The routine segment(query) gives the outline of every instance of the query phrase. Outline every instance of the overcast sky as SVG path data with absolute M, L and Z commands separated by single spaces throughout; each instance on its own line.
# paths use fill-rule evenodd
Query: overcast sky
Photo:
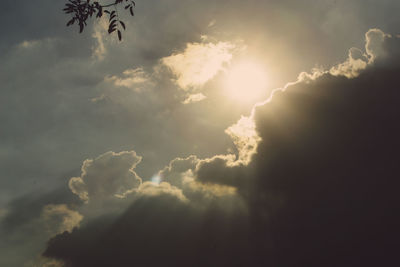
M 387 238 L 395 222 L 393 211 L 399 199 L 394 190 L 399 185 L 394 153 L 399 148 L 397 120 L 399 114 L 400 28 L 400 2 L 395 0 L 260 0 L 238 1 L 234 0 L 202 1 L 188 0 L 136 1 L 135 16 L 131 17 L 120 8 L 121 17 L 127 26 L 122 42 L 107 33 L 107 18 L 90 21 L 81 35 L 77 25 L 65 27 L 69 17 L 62 12 L 66 0 L 3 1 L 0 10 L 0 226 L 0 266 L 160 266 L 381 266 L 393 260 L 394 239 Z

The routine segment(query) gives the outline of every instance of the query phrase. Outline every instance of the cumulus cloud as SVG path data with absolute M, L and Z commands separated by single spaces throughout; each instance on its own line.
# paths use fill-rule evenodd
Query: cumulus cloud
M 134 151 L 119 152 L 121 153 L 108 152 L 94 159 L 89 159 L 85 160 L 81 168 L 82 172 L 80 177 L 72 177 L 69 182 L 69 187 L 74 194 L 78 195 L 81 200 L 87 202 L 91 199 L 124 198 L 128 194 L 139 187 L 142 181 L 141 179 L 134 170 L 137 164 L 141 162 L 141 157 L 137 155 Z
M 226 42 L 219 42 L 217 43 L 188 43 L 184 51 L 170 55 L 161 59 L 161 63 L 170 68 L 176 77 L 176 81 L 180 88 L 186 91 L 197 89 L 199 88 L 216 75 L 219 71 L 223 70 L 224 64 L 229 63 L 232 57 L 231 51 L 234 47 L 233 44 Z
M 276 242 L 271 250 L 264 244 L 262 249 L 271 253 L 271 259 L 263 261 L 272 265 L 296 266 L 300 262 L 305 262 L 300 266 L 337 266 L 344 262 L 355 262 L 359 265 L 373 266 L 395 261 L 393 247 L 395 237 L 393 236 L 395 215 L 391 211 L 398 199 L 392 187 L 398 187 L 398 170 L 394 170 L 395 151 L 399 145 L 398 138 L 399 130 L 394 130 L 396 118 L 399 113 L 397 106 L 399 95 L 396 88 L 399 81 L 394 74 L 399 70 L 398 57 L 396 66 L 385 66 L 386 70 L 371 66 L 354 79 L 349 80 L 326 74 L 307 84 L 302 82 L 287 88 L 286 92 L 277 92 L 269 104 L 258 107 L 256 114 L 256 125 L 263 140 L 255 160 L 257 173 L 255 186 L 264 190 L 255 192 L 254 203 L 260 206 L 270 206 L 273 213 L 258 217 L 266 225 L 270 225 L 270 230 L 263 229 L 259 234 Z M 292 257 L 288 258 L 279 256 L 281 252 Z M 268 224 L 269 215 L 273 218 Z
M 368 64 L 368 60 L 364 54 L 360 49 L 356 48 L 351 48 L 349 51 L 348 58 L 346 61 L 338 65 L 331 68 L 330 71 L 333 75 L 340 75 L 345 76 L 348 78 L 353 78 L 359 75 L 361 71 L 365 69 L 366 68 Z
M 97 219 L 74 231 L 70 234 L 66 233 L 57 236 L 50 240 L 49 246 L 44 255 L 63 260 L 67 266 L 123 266 L 132 263 L 143 266 L 183 266 L 189 264 L 193 266 L 211 266 L 216 263 L 223 266 L 231 265 L 238 262 L 244 264 L 247 257 L 245 252 L 246 234 L 241 231 L 235 231 L 240 227 L 247 228 L 246 221 L 241 213 L 240 207 L 236 206 L 228 212 L 217 204 L 206 209 L 193 205 L 191 201 L 187 201 L 165 189 L 171 187 L 166 184 L 160 187 L 150 183 L 143 183 L 145 195 L 138 196 L 124 214 L 114 219 L 105 218 Z M 243 259 L 239 260 L 231 258 L 231 255 L 243 255 Z M 101 237 L 102 242 L 95 242 L 95 236 Z M 211 260 L 210 255 L 216 256 Z M 234 236 L 235 242 L 230 238 Z
M 382 30 L 378 29 L 371 29 L 366 33 L 365 37 L 366 39 L 366 53 L 370 56 L 370 60 L 373 61 L 378 57 L 384 57 L 386 53 L 384 48 L 383 45 L 385 41 L 385 39 L 390 38 L 391 38 L 391 35 L 384 33 Z
M 127 21 L 129 30 L 122 43 L 112 47 L 103 39 L 107 57 L 102 61 L 94 63 L 92 55 L 98 45 L 96 38 L 91 38 L 91 23 L 82 35 L 78 35 L 75 27 L 60 29 L 66 18 L 53 10 L 61 10 L 62 1 L 51 1 L 43 5 L 35 1 L 23 0 L 19 6 L 13 1 L 5 0 L 2 4 L 2 25 L 6 25 L 4 37 L 0 42 L 2 87 L 0 100 L 1 144 L 3 155 L 0 165 L 2 176 L 0 188 L 2 201 L 17 197 L 29 190 L 50 190 L 55 187 L 64 185 L 70 176 L 81 176 L 76 172 L 86 155 L 99 155 L 99 151 L 117 150 L 134 147 L 146 157 L 146 163 L 140 166 L 141 177 L 149 177 L 169 160 L 177 156 L 194 152 L 207 157 L 227 150 L 223 130 L 239 118 L 241 111 L 230 109 L 230 118 L 222 119 L 219 113 L 207 114 L 196 113 L 196 119 L 190 120 L 193 108 L 202 112 L 208 101 L 182 109 L 171 100 L 176 91 L 167 89 L 171 84 L 162 85 L 144 97 L 138 97 L 127 88 L 117 88 L 118 95 L 103 91 L 97 86 L 105 76 L 110 74 L 125 78 L 120 72 L 126 69 L 134 69 L 141 65 L 147 70 L 162 57 L 170 55 L 172 50 L 198 39 L 199 33 L 214 34 L 232 40 L 239 37 L 248 40 L 253 47 L 253 52 L 262 54 L 261 60 L 269 61 L 280 71 L 285 70 L 278 84 L 318 61 L 325 65 L 335 60 L 344 48 L 358 42 L 360 29 L 365 29 L 366 25 L 380 25 L 384 28 L 397 30 L 399 19 L 396 13 L 399 1 L 389 0 L 379 5 L 363 1 L 337 1 L 334 5 L 338 15 L 329 17 L 337 26 L 330 31 L 321 33 L 320 26 L 325 21 L 332 5 L 331 1 L 308 1 L 300 3 L 296 1 L 256 1 L 256 5 L 243 5 L 243 1 L 141 1 L 138 12 L 139 16 Z M 20 260 L 28 254 L 26 247 L 17 247 L 18 242 L 0 233 L 2 243 L 0 261 L 1 266 L 23 266 L 7 260 L 14 258 Z M 39 40 L 47 37 L 60 39 L 56 49 L 51 46 L 37 45 L 23 51 L 10 52 L 10 47 L 24 40 Z M 36 248 L 40 242 L 34 242 L 33 231 L 26 231 L 21 228 L 17 232 L 27 237 L 21 242 Z M 104 93 L 107 98 L 100 97 L 95 104 L 86 101 Z M 26 214 L 32 214 L 29 209 L 17 214 L 24 216 L 18 221 L 26 221 Z M 219 21 L 214 26 L 204 29 L 214 17 Z M 192 135 L 186 132 L 188 128 L 202 138 L 200 142 Z M 50 203 L 71 203 L 54 198 Z M 185 131 L 179 128 L 185 115 Z M 179 115 L 171 115 L 171 109 L 178 110 Z M 110 91 L 115 88 L 115 84 L 107 84 Z M 198 146 L 196 152 L 187 149 Z M 223 265 L 219 260 L 210 263 Z M 13 209 L 7 208 L 10 214 L 14 213 Z M 36 212 L 40 214 L 43 204 Z M 22 168 L 20 159 L 25 159 Z M 69 195 L 79 200 L 74 194 Z
M 188 201 L 180 189 L 166 182 L 162 182 L 158 184 L 156 184 L 152 182 L 144 182 L 139 188 L 135 197 L 139 198 L 144 197 L 151 197 L 163 195 L 167 195 L 174 196 L 178 199 L 184 202 Z
M 257 145 L 248 164 L 231 164 L 237 161 L 236 155 L 221 155 L 206 159 L 199 159 L 195 156 L 176 159 L 158 174 L 164 181 L 159 185 L 152 183 L 142 183 L 143 195 L 137 197 L 123 215 L 112 218 L 95 220 L 72 232 L 59 235 L 51 240 L 44 255 L 62 260 L 69 266 L 123 266 L 130 262 L 144 266 L 305 266 L 310 267 L 350 265 L 365 266 L 393 265 L 397 261 L 398 223 L 397 215 L 399 178 L 397 153 L 400 148 L 398 118 L 400 55 L 384 50 L 390 60 L 370 64 L 356 76 L 349 78 L 326 71 L 286 86 L 285 90 L 276 90 L 271 100 L 255 106 L 250 121 L 242 121 L 233 132 L 240 137 L 258 135 Z M 399 39 L 386 38 L 383 46 L 399 50 Z M 199 203 L 208 203 L 205 210 Z M 244 151 L 252 150 L 245 146 Z
M 252 158 L 257 152 L 258 145 L 261 139 L 257 132 L 253 113 L 249 117 L 244 116 L 235 124 L 224 131 L 232 138 L 237 150 L 237 155 L 233 154 L 217 155 L 210 158 L 200 159 L 193 155 L 186 158 L 177 158 L 171 161 L 169 165 L 159 172 L 158 176 L 164 181 L 168 182 L 183 189 L 184 195 L 191 195 L 197 191 L 209 196 L 236 195 L 236 188 L 230 186 L 244 186 L 245 181 L 243 179 L 243 167 L 247 165 L 251 162 Z M 220 185 L 229 185 L 225 187 Z
M 335 76 L 343 76 L 349 78 L 354 78 L 356 77 L 371 65 L 376 63 L 375 60 L 391 60 L 386 57 L 388 48 L 387 45 L 394 42 L 392 36 L 383 32 L 381 29 L 370 29 L 365 35 L 365 45 L 363 49 L 352 47 L 348 52 L 348 56 L 345 61 L 334 66 L 327 70 L 320 68 L 313 68 L 311 72 L 301 72 L 295 82 L 290 82 L 283 88 L 276 89 L 272 94 L 277 91 L 284 90 L 288 87 L 294 85 L 299 82 L 310 82 L 315 80 L 328 73 Z M 394 48 L 390 51 L 393 55 L 397 53 Z M 266 102 L 260 104 L 265 104 Z
M 193 155 L 186 158 L 177 158 L 171 161 L 169 165 L 159 172 L 158 177 L 182 189 L 185 195 L 192 195 L 202 191 L 202 196 L 213 196 L 232 195 L 236 197 L 236 188 L 231 186 L 244 186 L 243 173 L 243 167 L 249 164 L 256 153 L 258 145 L 261 139 L 257 132 L 253 112 L 249 117 L 244 116 L 235 124 L 224 131 L 230 136 L 237 149 L 237 155 L 233 154 L 217 155 L 210 158 L 200 159 Z
M 346 61 L 331 68 L 330 73 L 337 76 L 339 75 L 344 76 L 348 78 L 353 78 L 359 75 L 368 65 L 373 63 L 377 58 L 381 58 L 385 56 L 385 52 L 384 43 L 385 39 L 391 38 L 391 36 L 378 29 L 370 29 L 365 35 L 365 52 L 359 49 L 354 47 L 349 50 L 348 57 Z
M 218 155 L 211 158 L 204 159 L 199 162 L 196 167 L 195 173 L 198 180 L 203 183 L 208 183 L 222 185 L 234 186 L 240 189 L 245 188 L 247 182 L 245 178 L 245 165 L 241 161 L 237 159 L 236 155 L 232 154 L 228 154 L 226 155 Z
M 62 233 L 66 231 L 71 232 L 75 227 L 79 227 L 81 220 L 82 222 L 83 216 L 78 212 L 70 209 L 64 204 L 55 205 L 53 204 L 49 204 L 44 207 L 41 216 L 46 226 L 47 231 L 48 231 L 54 235 Z
M 240 199 L 237 193 L 237 188 L 231 186 L 219 185 L 215 176 L 210 179 L 211 183 L 206 182 L 204 183 L 198 175 L 198 173 L 202 165 L 215 161 L 218 158 L 231 163 L 235 160 L 235 155 L 222 156 L 218 156 L 208 159 L 201 160 L 192 155 L 186 158 L 177 158 L 171 161 L 169 165 L 159 172 L 158 175 L 162 180 L 181 189 L 184 195 L 193 203 L 199 206 L 208 206 L 210 202 L 219 201 L 222 199 L 228 199 L 232 202 L 236 199 Z
M 241 163 L 246 165 L 250 163 L 252 156 L 256 153 L 258 144 L 261 140 L 256 131 L 256 126 L 252 116 L 247 117 L 244 116 L 235 124 L 231 126 L 225 131 L 232 139 L 238 151 L 238 158 L 237 162 Z
M 25 266 L 29 267 L 34 266 L 59 266 L 57 265 L 47 265 L 44 263 L 55 262 L 55 260 L 43 259 L 37 256 L 43 253 L 47 242 L 50 238 L 57 234 L 67 231 L 72 232 L 73 227 L 79 227 L 82 217 L 78 212 L 73 210 L 75 202 L 70 191 L 63 188 L 43 194 L 37 192 L 24 195 L 9 203 L 6 208 L 8 212 L 4 216 L 0 222 L 0 266 Z M 67 207 L 63 202 L 71 204 Z
M 197 178 L 197 176 L 191 173 L 186 173 L 183 183 L 182 191 L 191 201 L 192 205 L 196 206 L 200 208 L 207 209 L 213 206 L 219 206 L 223 211 L 228 213 L 241 211 L 244 215 L 246 213 L 247 209 L 245 201 L 238 192 L 237 188 L 233 186 L 217 184 L 212 182 L 205 183 Z
M 162 170 L 158 173 L 159 176 L 162 180 L 167 182 L 175 186 L 182 188 L 183 184 L 183 180 L 185 176 L 185 174 L 189 171 L 193 172 L 200 161 L 200 159 L 196 158 L 198 157 L 193 155 L 186 158 L 177 158 L 171 161 L 168 166 L 167 166 Z

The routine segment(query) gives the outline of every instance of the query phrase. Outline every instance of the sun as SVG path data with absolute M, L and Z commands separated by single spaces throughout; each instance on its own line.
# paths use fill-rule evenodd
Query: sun
M 227 71 L 224 85 L 226 94 L 231 98 L 238 101 L 245 102 L 256 100 L 264 96 L 266 92 L 267 80 L 266 72 L 262 65 L 249 61 L 245 61 L 234 65 L 229 69 Z

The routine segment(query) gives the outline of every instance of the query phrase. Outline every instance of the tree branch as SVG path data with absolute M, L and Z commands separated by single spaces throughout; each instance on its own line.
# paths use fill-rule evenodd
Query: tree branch
M 120 41 L 122 40 L 121 26 L 124 31 L 126 28 L 125 23 L 119 19 L 119 16 L 117 6 L 125 2 L 125 10 L 129 10 L 131 16 L 134 16 L 133 8 L 136 6 L 134 0 L 117 0 L 113 3 L 107 4 L 101 4 L 97 1 L 90 2 L 90 0 L 68 0 L 63 11 L 67 14 L 71 14 L 72 16 L 70 20 L 68 21 L 67 26 L 70 26 L 77 22 L 79 26 L 79 32 L 81 33 L 84 29 L 87 24 L 86 21 L 91 18 L 92 18 L 93 14 L 96 18 L 101 18 L 104 13 L 108 14 L 109 20 L 108 34 L 112 34 L 115 30 Z M 108 7 L 114 7 L 114 11 L 109 11 Z

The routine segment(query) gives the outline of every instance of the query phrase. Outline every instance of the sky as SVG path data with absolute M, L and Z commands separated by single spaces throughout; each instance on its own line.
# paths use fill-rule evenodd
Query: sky
M 91 19 L 81 35 L 77 26 L 66 27 L 69 16 L 61 12 L 67 0 L 3 1 L 0 13 L 1 32 L 0 43 L 0 267 L 170 266 L 396 266 L 399 237 L 397 233 L 399 193 L 398 153 L 400 146 L 398 121 L 400 98 L 399 88 L 400 56 L 400 2 L 393 0 L 248 0 L 196 1 L 192 0 L 136 1 L 135 16 L 131 17 L 120 7 L 120 15 L 127 27 L 121 43 L 115 34 L 109 36 L 107 18 Z

